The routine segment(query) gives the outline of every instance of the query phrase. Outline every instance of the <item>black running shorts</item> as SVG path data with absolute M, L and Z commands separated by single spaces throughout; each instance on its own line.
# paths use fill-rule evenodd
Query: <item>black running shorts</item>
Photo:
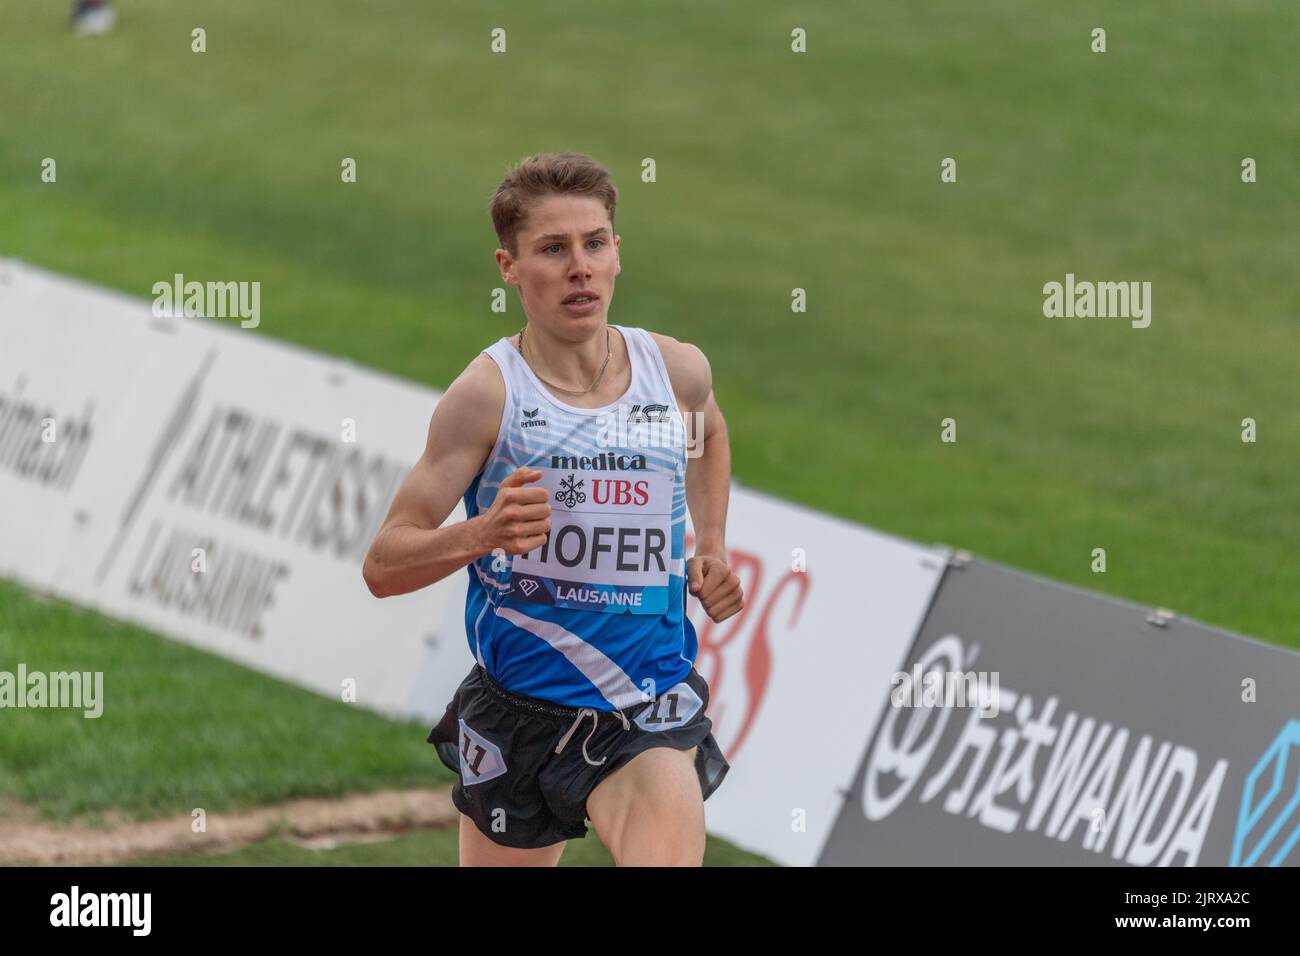
M 684 751 L 698 746 L 695 765 L 705 801 L 721 783 L 730 767 L 711 732 L 712 725 L 705 713 L 710 696 L 707 683 L 694 667 L 682 682 L 649 700 L 619 711 L 570 708 L 506 690 L 476 663 L 427 739 L 436 746 L 441 759 L 461 777 L 451 793 L 455 804 L 493 843 L 514 848 L 538 848 L 587 835 L 586 800 L 599 782 L 642 752 L 660 746 Z

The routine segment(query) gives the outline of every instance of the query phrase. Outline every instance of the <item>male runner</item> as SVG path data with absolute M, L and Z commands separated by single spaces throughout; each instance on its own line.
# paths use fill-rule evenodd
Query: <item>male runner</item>
M 698 640 L 684 609 L 687 583 L 713 621 L 725 620 L 744 606 L 739 580 L 727 564 L 724 538 L 730 467 L 726 425 L 713 397 L 710 366 L 699 349 L 670 337 L 607 323 L 620 259 L 614 217 L 617 192 L 606 169 L 583 154 L 530 156 L 515 167 L 494 194 L 490 211 L 501 246 L 495 255 L 503 280 L 519 290 L 527 325 L 481 352 L 447 390 L 432 414 L 425 451 L 401 487 L 364 563 L 363 576 L 376 597 L 412 592 L 467 566 L 469 581 L 465 619 L 474 666 L 428 739 L 461 778 L 452 793 L 460 818 L 460 865 L 556 865 L 568 839 L 585 837 L 588 818 L 618 865 L 701 865 L 705 841 L 703 803 L 729 770 L 705 715 L 710 690 L 693 665 Z M 694 556 L 684 561 L 686 506 L 697 536 Z M 462 494 L 468 520 L 440 528 Z M 687 424 L 702 449 L 687 455 Z

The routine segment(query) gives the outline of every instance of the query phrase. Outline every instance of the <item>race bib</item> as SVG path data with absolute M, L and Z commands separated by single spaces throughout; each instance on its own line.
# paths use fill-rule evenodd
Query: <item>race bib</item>
M 543 477 L 528 486 L 545 488 L 550 498 L 551 526 L 546 543 L 528 554 L 513 557 L 510 597 L 533 603 L 614 613 L 664 614 L 667 610 L 671 549 L 672 475 L 641 470 L 607 471 L 537 467 Z

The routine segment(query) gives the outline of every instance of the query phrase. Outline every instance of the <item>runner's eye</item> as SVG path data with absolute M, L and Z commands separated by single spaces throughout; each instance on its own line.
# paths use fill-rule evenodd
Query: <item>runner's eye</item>
M 561 244 L 557 243 L 554 243 L 543 248 L 542 252 L 547 252 L 554 248 L 561 248 Z M 604 240 L 598 239 L 589 240 L 588 245 L 595 243 L 602 246 L 606 244 Z

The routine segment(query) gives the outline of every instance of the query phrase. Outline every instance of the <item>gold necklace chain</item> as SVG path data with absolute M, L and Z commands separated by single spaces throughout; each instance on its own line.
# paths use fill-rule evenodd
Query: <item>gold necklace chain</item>
M 610 331 L 607 325 L 607 355 L 598 373 L 587 389 L 580 391 L 572 390 L 555 384 L 542 377 L 532 365 L 524 349 L 525 326 L 518 335 L 520 351 L 526 362 L 540 381 L 551 387 L 571 395 L 584 395 L 593 390 L 603 377 L 612 355 L 612 350 L 610 342 Z

